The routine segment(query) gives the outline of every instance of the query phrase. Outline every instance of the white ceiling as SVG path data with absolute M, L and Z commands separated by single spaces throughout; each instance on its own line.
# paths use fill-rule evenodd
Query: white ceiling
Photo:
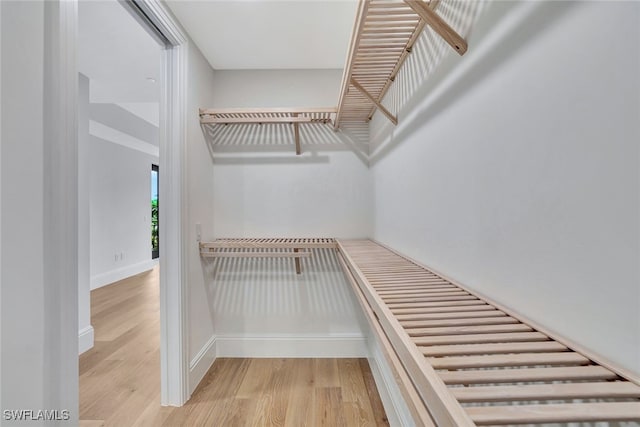
M 221 70 L 252 69 L 335 69 L 344 67 L 357 7 L 357 0 L 202 0 L 198 1 L 168 0 L 167 4 L 205 56 L 213 68 Z
M 117 0 L 84 1 L 79 1 L 79 51 L 78 55 L 79 71 L 90 78 L 91 102 L 98 103 L 158 103 L 160 94 L 159 78 L 161 63 L 161 47 L 142 27 Z M 155 83 L 147 79 L 154 79 Z

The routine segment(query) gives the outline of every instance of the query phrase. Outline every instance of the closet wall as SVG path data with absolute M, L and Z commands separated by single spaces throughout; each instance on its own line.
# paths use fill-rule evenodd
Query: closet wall
M 295 156 L 293 128 L 288 124 L 276 125 L 241 125 L 217 126 L 210 129 L 209 140 L 214 165 L 215 211 L 214 218 L 217 237 L 362 237 L 370 234 L 371 187 L 366 162 L 351 150 L 353 141 L 342 133 L 335 133 L 330 125 L 314 124 L 300 125 L 302 156 Z M 342 70 L 266 70 L 262 71 L 215 71 L 215 107 L 335 107 L 342 75 Z
M 399 104 L 399 126 L 392 130 L 384 117 L 377 114 L 372 123 L 373 237 L 425 263 L 621 365 L 640 373 L 640 246 L 640 157 L 638 142 L 640 138 L 640 51 L 623 41 L 640 39 L 640 4 L 631 2 L 490 2 L 469 36 L 469 52 L 462 58 L 448 51 L 441 64 L 433 68 L 427 81 L 409 72 L 400 75 L 386 101 L 389 105 L 411 92 L 411 103 Z M 416 68 L 416 62 L 430 63 L 434 50 L 418 49 L 405 66 L 408 71 Z
M 203 127 L 209 161 L 213 166 L 213 237 L 364 237 L 370 235 L 371 186 L 366 161 L 352 150 L 353 141 L 341 133 L 335 133 L 330 125 L 301 125 L 302 155 L 296 157 L 292 125 L 236 125 Z M 209 258 L 201 260 L 206 284 L 199 305 L 207 304 L 214 325 L 217 356 L 254 357 L 267 356 L 276 357 L 367 356 L 358 309 L 332 250 L 313 250 L 313 256 L 302 260 L 302 274 L 296 275 L 293 259 Z M 265 70 L 261 71 L 214 71 L 213 103 L 199 105 L 208 108 L 251 107 L 335 107 L 342 74 L 342 70 Z

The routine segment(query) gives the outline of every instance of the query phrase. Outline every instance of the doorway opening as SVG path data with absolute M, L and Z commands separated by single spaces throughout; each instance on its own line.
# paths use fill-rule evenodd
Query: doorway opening
M 151 217 L 149 210 L 150 164 L 157 164 L 163 171 L 162 178 L 158 177 L 158 199 L 164 201 L 158 207 L 158 219 L 162 217 L 162 228 L 158 227 L 158 243 L 162 240 L 163 247 L 162 268 L 152 270 L 159 273 L 159 309 L 160 337 L 159 341 L 160 401 L 162 405 L 180 406 L 189 398 L 186 324 L 183 320 L 186 304 L 182 263 L 186 244 L 183 237 L 183 193 L 181 183 L 183 179 L 183 154 L 186 141 L 186 76 L 188 52 L 187 36 L 163 4 L 155 1 L 134 0 L 113 2 L 70 2 L 69 10 L 87 5 L 121 5 L 144 31 L 156 41 L 160 51 L 159 75 L 145 74 L 144 79 L 147 89 L 157 83 L 160 93 L 155 112 L 158 143 L 151 154 L 149 144 L 145 144 L 140 131 L 126 139 L 130 148 L 134 147 L 151 161 L 141 172 L 141 178 L 147 180 L 143 193 L 143 209 L 134 215 L 143 233 L 143 248 L 149 263 L 158 264 L 159 260 L 149 257 Z M 149 122 L 149 101 L 137 99 L 104 100 L 118 105 L 118 116 L 123 110 Z M 78 303 L 79 317 L 89 317 L 89 273 L 85 271 L 85 280 L 79 278 Z M 78 250 L 78 270 L 89 269 L 88 251 L 89 226 L 79 229 L 79 247 L 84 242 L 87 251 Z M 90 129 L 86 133 L 103 130 L 102 136 L 121 137 L 132 127 L 125 125 L 123 129 L 109 130 L 109 123 L 99 123 Z M 90 92 L 105 95 L 134 93 L 126 90 L 112 91 L 105 85 L 85 79 Z M 111 76 L 120 63 L 137 64 L 141 58 L 135 57 L 128 61 L 109 61 L 94 69 Z M 70 55 L 81 57 L 82 43 L 86 43 L 86 37 L 69 38 Z M 75 34 L 82 21 L 74 9 L 73 20 L 61 26 L 60 30 Z M 120 20 L 109 19 L 104 14 L 99 16 L 99 24 L 104 24 L 116 30 L 116 36 L 122 36 Z M 129 260 L 125 251 L 116 250 L 117 258 L 112 253 L 110 259 L 116 262 Z M 79 174 L 78 185 L 88 184 L 87 175 L 81 175 L 83 167 L 78 161 Z M 87 340 L 88 348 L 94 343 L 93 332 Z M 85 217 L 89 216 L 87 204 L 79 203 L 79 210 L 86 206 Z M 74 77 L 82 67 L 71 67 Z M 129 38 L 124 47 L 126 49 L 133 39 Z M 113 178 L 119 178 L 118 171 L 114 171 Z M 90 120 L 79 120 L 78 124 L 86 123 Z M 107 37 L 101 37 L 108 42 L 113 42 Z M 68 90 L 75 95 L 76 89 Z
M 159 222 L 159 166 L 155 164 L 152 164 L 151 177 L 151 227 L 152 259 L 158 259 L 160 251 L 159 230 L 160 223 Z

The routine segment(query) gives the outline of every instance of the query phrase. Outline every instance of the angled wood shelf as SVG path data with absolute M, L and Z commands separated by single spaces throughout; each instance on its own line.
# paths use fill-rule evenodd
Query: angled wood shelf
M 382 100 L 393 82 L 425 26 L 429 26 L 445 40 L 460 56 L 467 51 L 467 42 L 435 12 L 440 0 L 432 0 L 426 3 L 421 0 L 392 1 L 386 0 L 360 0 L 355 25 L 352 33 L 351 42 L 343 77 L 336 119 L 334 125 L 337 130 L 343 122 L 358 122 L 370 120 L 378 108 L 393 124 L 397 125 L 397 118 L 382 105 Z
M 382 100 L 425 27 L 429 26 L 438 34 L 461 56 L 467 49 L 467 42 L 435 12 L 440 0 L 432 0 L 426 3 L 421 0 L 360 0 L 352 34 L 337 107 L 325 108 L 232 108 L 200 109 L 199 113 L 201 125 L 240 125 L 255 124 L 259 125 L 290 124 L 293 128 L 296 154 L 301 155 L 300 125 L 318 123 L 332 125 L 335 131 L 344 123 L 369 121 L 377 109 L 396 126 L 398 122 L 397 117 L 382 104 Z
M 200 109 L 199 113 L 201 125 L 230 125 L 255 124 L 259 125 L 278 124 L 292 124 L 294 131 L 294 141 L 297 155 L 301 155 L 301 142 L 300 138 L 299 125 L 304 124 L 332 124 L 338 109 L 331 107 L 327 108 L 230 108 L 208 109 Z
M 200 242 L 200 253 L 202 257 L 209 258 L 294 258 L 296 273 L 301 275 L 301 258 L 309 258 L 312 254 L 311 249 L 337 249 L 337 244 L 334 238 L 223 238 L 208 242 Z
M 616 367 L 572 342 L 560 338 L 531 321 L 488 299 L 479 297 L 466 288 L 387 248 L 370 240 L 338 240 L 338 250 L 340 262 L 391 365 L 396 371 L 396 377 L 417 425 L 459 426 L 533 424 L 610 421 L 640 421 L 640 380 L 632 374 Z

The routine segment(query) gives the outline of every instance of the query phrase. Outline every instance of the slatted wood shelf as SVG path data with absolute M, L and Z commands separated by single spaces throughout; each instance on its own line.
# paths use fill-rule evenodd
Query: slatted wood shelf
M 304 124 L 323 124 L 332 125 L 338 110 L 334 107 L 327 108 L 235 108 L 199 109 L 200 123 L 203 125 L 246 125 L 255 124 L 259 125 L 280 124 L 292 124 L 294 132 L 294 142 L 297 156 L 301 154 L 301 145 L 299 125 Z
M 295 262 L 295 266 L 297 274 L 301 274 L 301 258 L 307 258 L 311 257 L 313 249 L 337 249 L 337 244 L 334 238 L 222 238 L 209 242 L 200 242 L 200 255 L 205 258 L 293 258 Z
M 358 8 L 346 65 L 344 72 L 337 114 L 334 127 L 338 128 L 344 122 L 370 120 L 376 110 L 380 110 L 393 124 L 397 124 L 397 117 L 382 104 L 382 100 L 390 87 L 423 30 L 428 25 L 446 41 L 461 55 L 466 52 L 467 44 L 436 12 L 439 0 L 432 0 L 427 3 L 421 0 L 390 1 L 386 0 L 361 0 Z
M 416 419 L 417 425 L 467 426 L 609 421 L 640 421 L 640 386 L 637 378 L 571 343 L 557 337 L 532 322 L 485 298 L 481 298 L 462 286 L 387 248 L 368 240 L 338 240 L 338 251 L 341 264 L 380 341 L 390 354 L 387 359 L 394 360 L 399 384 L 409 398 L 413 414 L 419 414 L 419 406 L 428 411 L 430 419 Z

